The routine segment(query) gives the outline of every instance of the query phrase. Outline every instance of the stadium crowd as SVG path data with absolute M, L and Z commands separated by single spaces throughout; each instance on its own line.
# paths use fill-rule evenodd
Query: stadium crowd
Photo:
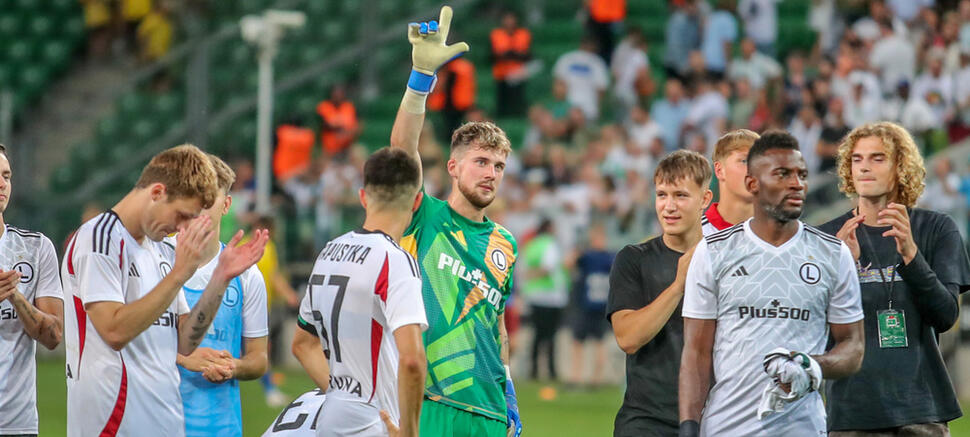
M 524 87 L 542 87 L 541 83 L 529 83 L 531 34 L 512 13 L 505 13 L 490 36 L 492 70 L 498 102 L 519 102 L 530 123 L 523 138 L 514 138 L 502 194 L 489 209 L 489 217 L 506 226 L 525 247 L 532 236 L 547 232 L 555 236 L 553 252 L 563 254 L 557 262 L 565 278 L 543 300 L 564 315 L 542 331 L 556 333 L 561 321 L 581 319 L 584 312 L 602 305 L 577 295 L 575 262 L 589 249 L 588 229 L 602 227 L 606 250 L 615 252 L 626 244 L 661 232 L 654 215 L 651 176 L 660 158 L 672 151 L 685 148 L 711 157 L 714 143 L 726 131 L 744 128 L 759 132 L 774 129 L 788 130 L 799 142 L 813 182 L 832 185 L 839 143 L 851 129 L 876 120 L 895 121 L 911 132 L 926 157 L 970 136 L 970 0 L 945 3 L 897 1 L 843 2 L 824 0 L 813 2 L 808 18 L 818 37 L 812 50 L 778 53 L 778 3 L 771 0 L 678 1 L 671 1 L 665 41 L 648 41 L 637 25 L 624 25 L 623 10 L 598 10 L 595 0 L 584 9 L 587 31 L 576 50 L 562 54 L 552 68 L 554 79 L 546 97 L 528 103 Z M 341 84 L 317 107 L 321 130 L 315 133 L 304 120 L 288 121 L 277 130 L 276 201 L 286 220 L 283 259 L 311 259 L 324 243 L 358 223 L 363 213 L 356 199 L 368 146 L 356 140 L 361 129 L 352 97 Z M 473 103 L 493 96 L 475 96 L 474 65 L 459 57 L 460 67 L 442 69 L 428 108 L 441 113 L 426 124 L 419 140 L 427 193 L 441 198 L 451 183 L 445 168 L 448 133 L 460 122 L 492 119 Z M 970 176 L 955 173 L 954 164 L 944 157 L 929 171 L 933 176 L 919 205 L 949 213 L 966 236 L 970 198 Z M 244 223 L 256 217 L 247 213 L 254 186 L 251 162 L 238 161 L 233 209 Z M 662 65 L 650 64 L 648 46 L 664 45 Z M 516 113 L 503 104 L 496 117 L 498 124 Z M 528 314 L 531 306 L 521 302 L 513 307 Z M 528 265 L 517 274 L 530 275 Z M 580 382 L 573 374 L 565 379 Z M 552 218 L 555 225 L 541 225 Z

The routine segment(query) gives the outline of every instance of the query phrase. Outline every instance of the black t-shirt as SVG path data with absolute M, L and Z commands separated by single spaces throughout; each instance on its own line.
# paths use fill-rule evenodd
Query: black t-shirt
M 623 403 L 617 415 L 614 426 L 614 437 L 639 436 L 677 436 L 679 427 L 678 404 L 678 379 L 683 340 L 682 302 L 664 326 L 653 339 L 634 354 L 626 357 L 626 376 L 627 387 Z M 682 254 L 667 247 L 660 236 L 641 244 L 627 246 L 617 254 L 610 275 L 610 288 L 606 314 L 608 319 L 619 310 L 635 310 L 645 307 L 661 294 L 675 279 L 678 260 Z
M 865 354 L 861 370 L 853 376 L 826 383 L 828 424 L 830 430 L 862 430 L 892 427 L 909 424 L 951 421 L 962 414 L 937 344 L 937 333 L 949 328 L 958 314 L 957 293 L 965 291 L 970 283 L 970 264 L 955 223 L 946 215 L 922 209 L 911 209 L 909 213 L 912 232 L 918 248 L 918 255 L 904 267 L 893 237 L 881 237 L 890 228 L 860 225 L 856 232 L 860 245 L 860 261 L 862 269 L 859 275 L 864 314 Z M 888 308 L 889 292 L 888 282 L 893 278 L 892 269 L 898 264 L 893 287 L 893 308 L 904 311 L 908 348 L 880 348 L 877 312 Z M 819 227 L 833 236 L 852 215 L 852 211 Z

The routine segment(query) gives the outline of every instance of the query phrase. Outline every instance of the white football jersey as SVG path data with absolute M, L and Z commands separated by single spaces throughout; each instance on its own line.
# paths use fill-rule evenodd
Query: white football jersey
M 701 421 L 701 436 L 824 436 L 826 432 L 825 410 L 819 392 L 813 392 L 760 421 L 756 413 L 763 390 L 770 380 L 763 367 L 763 356 L 778 346 L 816 356 L 825 352 L 830 323 L 845 324 L 863 319 L 860 291 L 853 258 L 847 246 L 836 238 L 798 222 L 800 228 L 791 239 L 776 248 L 752 233 L 749 221 L 705 237 L 698 245 L 688 269 L 682 317 L 717 320 L 713 354 L 714 383 L 709 393 Z
M 316 260 L 300 310 L 299 327 L 319 336 L 330 366 L 330 382 L 326 402 L 317 423 L 319 435 L 382 435 L 386 433 L 379 416 L 379 410 L 386 410 L 396 422 L 399 417 L 397 386 L 398 354 L 393 334 L 397 328 L 416 323 L 426 330 L 427 322 L 422 298 L 420 271 L 414 258 L 384 233 L 355 230 L 347 233 L 328 243 Z
M 126 229 L 115 212 L 108 211 L 83 224 L 74 235 L 62 264 L 63 285 L 66 291 L 64 340 L 66 351 L 68 436 L 185 436 L 184 419 L 179 387 L 180 379 L 176 364 L 178 340 L 177 324 L 179 315 L 190 312 L 181 289 L 163 314 L 147 329 L 138 335 L 120 351 L 112 350 L 100 336 L 87 316 L 84 305 L 108 300 L 128 305 L 148 294 L 171 269 L 174 259 L 174 250 L 166 244 L 145 239 L 140 245 Z
M 35 360 L 36 342 L 26 334 L 19 315 L 8 299 L 0 302 L 0 380 L 0 435 L 11 434 L 38 434 L 38 415 L 36 405 L 36 365 Z M 55 249 L 51 241 L 40 233 L 27 231 L 6 225 L 0 239 L 0 269 L 5 271 L 16 270 L 21 274 L 18 290 L 29 302 L 34 303 L 36 298 L 42 297 L 63 298 Z
M 267 429 L 261 437 L 315 437 L 317 432 L 316 422 L 326 399 L 326 394 L 319 389 L 316 389 L 305 393 L 292 402 L 282 411 L 271 425 Z

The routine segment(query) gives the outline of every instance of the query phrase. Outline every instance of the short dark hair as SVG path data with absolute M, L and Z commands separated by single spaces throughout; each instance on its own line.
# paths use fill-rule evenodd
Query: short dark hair
M 372 154 L 364 164 L 364 190 L 372 200 L 380 204 L 398 208 L 409 208 L 414 195 L 420 187 L 420 168 L 418 162 L 404 151 L 396 148 L 385 147 Z
M 754 159 L 765 155 L 768 150 L 788 150 L 801 151 L 796 138 L 787 132 L 776 130 L 767 132 L 761 135 L 761 137 L 755 140 L 748 153 L 747 158 L 749 173 L 750 175 L 751 164 Z
M 5 146 L 1 143 L 0 144 L 0 153 L 1 153 L 5 156 L 7 156 L 7 151 Z

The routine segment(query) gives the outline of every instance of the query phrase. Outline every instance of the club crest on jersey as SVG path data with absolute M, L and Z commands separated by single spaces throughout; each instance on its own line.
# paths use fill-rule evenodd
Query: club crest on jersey
M 489 256 L 494 266 L 501 271 L 504 272 L 508 269 L 508 261 L 506 255 L 501 249 L 497 248 L 493 249 Z
M 801 265 L 799 272 L 800 277 L 806 284 L 812 285 L 818 283 L 821 277 L 821 272 L 818 266 L 813 263 L 808 262 Z
M 239 301 L 240 293 L 238 289 L 233 286 L 229 286 L 226 290 L 223 297 L 223 305 L 230 307 L 237 305 Z
M 20 275 L 20 282 L 25 284 L 31 282 L 34 277 L 34 270 L 31 264 L 27 262 L 19 262 L 13 266 L 13 270 L 16 270 Z

